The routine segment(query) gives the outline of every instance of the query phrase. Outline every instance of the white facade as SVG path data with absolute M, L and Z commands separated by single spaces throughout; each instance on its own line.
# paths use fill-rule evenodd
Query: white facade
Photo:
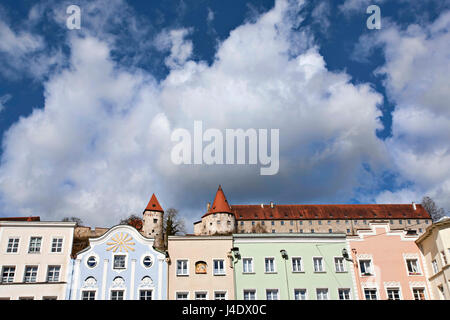
M 9 221 L 0 222 L 0 268 L 1 272 L 0 285 L 0 299 L 4 300 L 31 299 L 37 300 L 52 299 L 62 300 L 66 299 L 67 282 L 70 278 L 71 264 L 71 255 L 75 222 Z

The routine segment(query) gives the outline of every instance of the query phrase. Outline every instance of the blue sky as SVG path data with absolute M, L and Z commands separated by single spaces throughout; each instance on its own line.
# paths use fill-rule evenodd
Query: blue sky
M 2 158 L 0 166 L 0 216 L 40 215 L 44 219 L 59 219 L 65 216 L 79 216 L 89 225 L 112 225 L 128 214 L 141 212 L 154 191 L 164 208 L 174 207 L 180 210 L 190 224 L 202 215 L 208 201 L 212 201 L 218 184 L 222 184 L 230 203 L 397 203 L 420 202 L 424 195 L 432 196 L 446 210 L 450 210 L 450 114 L 449 51 L 450 3 L 443 1 L 379 1 L 355 0 L 327 1 L 115 1 L 3 1 L 0 5 L 0 130 L 2 137 Z M 192 128 L 194 120 L 201 120 L 209 128 L 280 128 L 280 170 L 275 176 L 260 176 L 256 166 L 197 165 L 174 166 L 170 161 L 170 133 L 176 128 Z M 67 30 L 65 8 L 76 3 L 81 9 L 81 30 Z M 381 7 L 381 30 L 368 30 L 366 8 L 372 4 Z

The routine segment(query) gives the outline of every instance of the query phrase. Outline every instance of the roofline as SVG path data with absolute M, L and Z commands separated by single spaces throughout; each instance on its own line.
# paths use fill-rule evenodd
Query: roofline
M 425 240 L 428 237 L 432 235 L 433 230 L 447 224 L 450 225 L 450 218 L 448 219 L 444 219 L 444 220 L 433 223 L 433 224 L 426 228 L 425 232 L 415 241 L 418 244 Z
M 10 226 L 31 227 L 39 226 L 40 227 L 71 227 L 75 228 L 76 226 L 76 222 L 72 222 L 52 221 L 0 221 L 0 226 L 4 226 L 5 227 Z
M 346 233 L 300 233 L 302 234 L 292 233 L 244 233 L 240 234 L 233 234 L 233 238 L 243 238 L 241 239 L 250 238 L 304 238 L 341 238 L 345 239 L 347 235 Z
M 201 236 L 191 235 L 186 235 L 184 236 L 168 236 L 168 240 L 172 240 L 179 241 L 188 239 L 189 240 L 231 240 L 234 238 L 230 235 L 231 236 L 217 236 L 211 235 L 209 236 L 205 235 Z

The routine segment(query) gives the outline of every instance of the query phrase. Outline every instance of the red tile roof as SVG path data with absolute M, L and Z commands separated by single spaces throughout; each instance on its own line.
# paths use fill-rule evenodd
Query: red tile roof
M 156 194 L 153 194 L 144 212 L 147 211 L 153 211 L 164 212 L 164 211 L 160 205 L 155 195 Z
M 343 219 L 432 219 L 426 211 L 420 204 L 416 204 L 416 209 L 415 211 L 412 204 L 348 204 L 342 205 L 338 204 L 336 205 L 274 205 L 272 209 L 270 205 L 264 205 L 264 209 L 259 205 L 232 205 L 230 210 L 234 213 L 236 220 L 244 220 L 297 219 L 326 219 L 330 220 Z
M 214 201 L 208 212 L 202 217 L 204 217 L 210 214 L 217 213 L 232 213 L 230 206 L 223 191 L 221 187 L 221 185 L 220 184 L 216 193 Z
M 0 221 L 40 221 L 40 217 L 38 216 L 31 217 L 31 216 L 29 217 L 0 217 Z

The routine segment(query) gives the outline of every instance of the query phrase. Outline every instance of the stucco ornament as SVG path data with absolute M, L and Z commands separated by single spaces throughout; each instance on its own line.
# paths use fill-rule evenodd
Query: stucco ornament
M 113 281 L 112 288 L 124 288 L 125 286 L 125 282 L 123 278 L 121 277 L 115 277 Z
M 152 277 L 147 276 L 145 277 L 141 280 L 141 281 L 139 285 L 140 288 L 149 288 L 154 287 L 154 284 L 152 279 L 150 278 Z
M 117 233 L 113 236 L 111 238 L 110 242 L 106 242 L 109 247 L 108 246 L 107 251 L 109 251 L 118 252 L 116 251 L 122 252 L 135 251 L 135 249 L 131 246 L 135 246 L 135 242 L 131 242 L 134 240 L 133 239 L 128 233 Z
M 96 288 L 97 286 L 97 282 L 95 278 L 93 277 L 89 277 L 84 281 L 83 286 L 83 288 Z

